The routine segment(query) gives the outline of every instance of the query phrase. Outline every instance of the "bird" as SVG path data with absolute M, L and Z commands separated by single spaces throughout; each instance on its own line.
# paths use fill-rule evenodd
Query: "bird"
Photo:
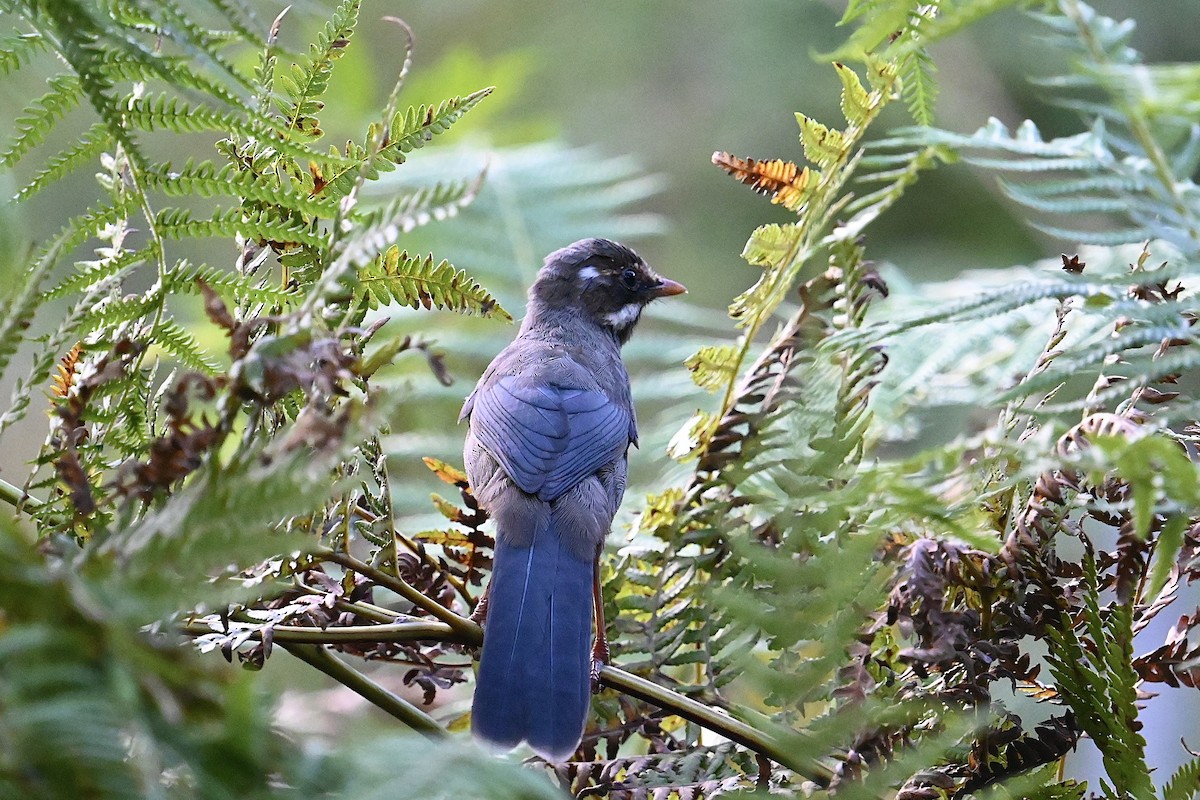
M 516 338 L 493 359 L 466 400 L 459 419 L 469 421 L 464 448 L 464 464 L 475 499 L 495 523 L 495 545 L 492 575 L 473 617 L 483 623 L 484 635 L 471 714 L 472 735 L 492 751 L 509 751 L 524 742 L 547 761 L 565 762 L 579 747 L 601 667 L 608 659 L 599 568 L 602 547 L 625 491 L 628 449 L 639 441 L 629 377 L 620 353 L 649 302 L 686 292 L 684 285 L 657 275 L 631 248 L 607 239 L 589 237 L 548 254 L 529 292 L 527 312 Z

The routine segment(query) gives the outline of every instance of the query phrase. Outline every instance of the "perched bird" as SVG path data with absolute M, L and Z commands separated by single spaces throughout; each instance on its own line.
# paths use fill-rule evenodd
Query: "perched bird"
M 528 311 L 517 338 L 493 360 L 464 404 L 460 419 L 470 419 L 464 457 L 470 484 L 477 500 L 497 524 L 493 573 L 476 617 L 484 619 L 484 640 L 472 711 L 473 735 L 494 748 L 511 749 L 524 741 L 549 761 L 564 761 L 578 748 L 585 725 L 592 689 L 608 653 L 599 582 L 599 555 L 626 486 L 627 450 L 638 438 L 629 378 L 619 354 L 649 301 L 685 292 L 683 285 L 656 275 L 631 249 L 606 239 L 585 239 L 549 254 L 529 293 Z M 594 621 L 596 636 L 589 656 Z

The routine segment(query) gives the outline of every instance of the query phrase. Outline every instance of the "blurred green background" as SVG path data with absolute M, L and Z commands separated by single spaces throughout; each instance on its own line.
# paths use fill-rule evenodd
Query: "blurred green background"
M 401 104 L 431 103 L 493 84 L 497 91 L 433 147 L 416 153 L 398 179 L 462 145 L 476 151 L 553 141 L 590 149 L 590 158 L 618 159 L 624 175 L 642 178 L 624 226 L 631 242 L 656 269 L 689 285 L 688 314 L 696 329 L 729 331 L 723 308 L 757 275 L 738 255 L 749 233 L 760 223 L 789 220 L 790 213 L 752 194 L 709 163 L 714 149 L 757 158 L 801 159 L 793 111 L 833 124 L 839 122 L 837 78 L 817 54 L 835 49 L 848 32 L 835 26 L 845 3 L 810 0 L 687 0 L 562 2 L 457 0 L 367 0 L 355 42 L 336 70 L 324 122 L 333 142 L 360 136 L 384 102 L 403 57 L 398 29 L 380 20 L 388 14 L 404 18 L 416 32 L 415 65 Z M 1029 263 L 1072 248 L 1030 229 L 988 176 L 961 164 L 929 173 L 869 233 L 867 253 L 916 283 L 948 278 L 967 270 Z M 1012 127 L 1032 117 L 1046 136 L 1079 131 L 1076 115 L 1048 105 L 1033 78 L 1057 71 L 1061 55 L 1040 42 L 1036 23 L 1016 12 L 1003 12 L 934 49 L 941 88 L 937 124 L 958 131 L 972 131 L 994 116 Z M 22 208 L 3 207 L 0 227 L 1 275 L 9 279 L 31 244 L 45 239 L 96 194 L 88 169 L 82 171 Z M 1109 0 L 1093 3 L 1101 13 L 1137 15 L 1136 46 L 1152 61 L 1200 61 L 1200 1 L 1174 0 L 1134 3 Z M 506 209 L 501 195 L 463 211 L 459 219 L 418 232 L 401 245 L 434 251 L 475 275 L 478 255 L 459 233 Z M 286 695 L 279 718 L 293 730 L 326 733 L 365 707 L 344 689 L 319 698 L 293 691 Z M 497 253 L 514 253 L 510 283 L 494 288 L 502 301 L 518 318 L 523 312 L 519 286 L 527 284 L 546 249 L 570 242 L 569 235 L 533 253 L 514 241 L 496 241 Z M 12 447 L 0 454 L 0 476 L 19 484 L 45 430 L 45 418 L 34 413 L 9 440 Z M 643 427 L 655 431 L 636 459 L 641 470 L 670 468 L 660 445 L 696 405 L 666 404 Z M 1200 731 L 1193 713 L 1185 709 L 1148 727 L 1152 753 L 1173 764 L 1181 735 L 1195 747 Z M 46 73 L 28 69 L 0 83 L 0 101 L 8 111 L 0 129 L 7 140 L 16 111 L 42 92 Z M 298 0 L 285 20 L 281 39 L 292 49 L 304 49 L 332 4 Z M 451 389 L 421 389 L 461 398 L 473 382 L 470 361 L 455 359 L 452 334 L 423 318 L 413 328 L 433 327 L 460 379 Z M 689 383 L 682 367 L 634 394 L 665 397 Z M 156 153 L 173 161 L 212 158 L 211 137 L 195 136 L 191 152 Z M 229 243 L 215 243 L 216 251 L 195 254 L 197 262 L 231 264 L 234 254 Z M 285 3 L 248 3 L 263 31 Z M 491 326 L 497 351 L 513 332 L 495 322 L 457 322 Z M 888 110 L 887 125 L 907 124 L 901 103 Z M 0 189 L 9 195 L 27 174 L 1 177 Z M 272 665 L 283 687 L 299 676 Z M 48 147 L 65 147 L 68 125 Z M 641 330 L 639 341 L 653 347 L 653 332 Z M 556 232 L 536 232 L 531 240 L 553 239 Z M 662 309 L 644 327 L 664 324 Z M 462 436 L 446 422 L 447 441 Z M 425 448 L 442 452 L 445 441 Z M 613 234 L 601 226 L 592 235 Z

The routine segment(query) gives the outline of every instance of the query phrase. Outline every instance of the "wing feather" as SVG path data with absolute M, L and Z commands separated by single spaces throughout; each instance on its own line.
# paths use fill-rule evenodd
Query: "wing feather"
M 518 487 L 547 501 L 552 501 L 616 458 L 623 456 L 628 447 L 633 423 L 631 413 L 599 391 L 529 384 L 514 376 L 506 376 L 475 392 L 469 412 L 473 431 Z

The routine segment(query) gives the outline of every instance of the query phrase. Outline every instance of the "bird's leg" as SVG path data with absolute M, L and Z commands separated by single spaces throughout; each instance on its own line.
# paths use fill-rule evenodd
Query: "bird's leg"
M 592 693 L 598 693 L 600 689 L 600 672 L 603 666 L 608 662 L 610 655 L 607 639 L 603 601 L 600 578 L 600 559 L 598 553 L 594 561 L 593 578 L 593 601 L 595 628 L 596 633 L 592 650 L 591 681 Z
M 492 585 L 491 581 L 489 581 L 470 616 L 469 619 L 479 625 L 484 625 L 486 621 Z

